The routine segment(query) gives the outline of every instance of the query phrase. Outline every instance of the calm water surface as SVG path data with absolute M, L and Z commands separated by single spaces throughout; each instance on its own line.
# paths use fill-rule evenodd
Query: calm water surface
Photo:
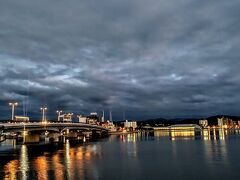
M 186 137 L 179 138 L 166 136 L 160 133 L 155 133 L 155 136 L 142 136 L 139 134 L 117 135 L 95 142 L 75 143 L 67 141 L 64 145 L 23 145 L 15 146 L 13 141 L 4 142 L 0 146 L 0 179 L 72 179 L 104 179 L 108 180 L 119 179 L 177 179 L 193 180 L 194 179 L 201 179 L 222 180 L 220 179 L 235 180 L 240 179 L 240 135 L 231 135 L 218 138 Z

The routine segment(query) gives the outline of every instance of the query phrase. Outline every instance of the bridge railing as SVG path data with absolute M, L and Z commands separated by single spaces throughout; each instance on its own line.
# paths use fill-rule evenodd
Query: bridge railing
M 73 127 L 80 128 L 91 128 L 104 130 L 108 131 L 108 129 L 104 127 L 97 125 L 87 124 L 83 123 L 67 122 L 63 123 L 59 122 L 44 122 L 46 123 L 38 122 L 29 122 L 27 123 L 0 123 L 0 130 L 13 129 L 18 129 L 31 128 L 48 127 L 60 127 L 65 128 L 69 127 L 69 128 Z

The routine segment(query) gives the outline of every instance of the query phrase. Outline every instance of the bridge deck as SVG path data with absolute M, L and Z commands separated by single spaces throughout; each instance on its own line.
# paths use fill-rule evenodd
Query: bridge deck
M 109 131 L 108 129 L 101 126 L 95 125 L 86 124 L 82 123 L 55 123 L 49 122 L 45 123 L 39 122 L 40 123 L 36 122 L 32 123 L 31 122 L 27 123 L 0 123 L 0 130 L 4 131 L 8 130 L 8 131 L 12 130 L 21 129 L 42 128 L 47 128 L 45 127 L 52 128 L 77 128 L 81 129 L 81 128 L 85 129 L 87 128 L 91 129 L 100 130 Z

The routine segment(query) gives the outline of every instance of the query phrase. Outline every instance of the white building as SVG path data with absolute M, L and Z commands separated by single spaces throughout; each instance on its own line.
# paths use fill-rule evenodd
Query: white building
M 127 119 L 124 123 L 124 128 L 128 129 L 132 128 L 134 131 L 137 127 L 137 122 L 135 121 L 128 121 Z
M 202 120 L 199 120 L 199 125 L 202 127 L 207 127 L 208 125 L 208 120 L 204 120 L 206 119 Z
M 223 118 L 218 118 L 218 126 L 222 128 L 227 128 L 231 126 L 233 126 L 233 121 L 232 120 L 228 118 L 222 117 Z
M 59 120 L 63 122 L 71 122 L 72 120 L 73 113 L 66 113 L 68 114 L 63 114 L 59 116 Z
M 80 115 L 77 116 L 79 120 L 79 123 L 87 123 L 87 117 Z
M 18 122 L 29 122 L 29 117 L 23 116 L 15 116 L 15 121 Z

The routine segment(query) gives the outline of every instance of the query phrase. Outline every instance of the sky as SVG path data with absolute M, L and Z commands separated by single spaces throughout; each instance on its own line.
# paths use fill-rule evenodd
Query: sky
M 41 119 L 40 106 L 48 106 L 47 118 L 56 118 L 56 110 L 60 109 L 77 114 L 87 114 L 91 112 L 112 111 L 114 120 L 121 120 L 125 111 L 125 118 L 138 120 L 161 117 L 167 118 L 190 117 L 203 117 L 220 114 L 240 115 L 240 10 L 240 0 L 234 0 L 229 1 L 223 0 L 107 0 L 50 0 L 33 1 L 29 0 L 0 0 L 0 119 L 10 118 L 11 109 L 7 103 L 11 101 L 18 101 L 19 105 L 16 111 L 16 115 L 22 115 L 25 106 L 31 119 Z

